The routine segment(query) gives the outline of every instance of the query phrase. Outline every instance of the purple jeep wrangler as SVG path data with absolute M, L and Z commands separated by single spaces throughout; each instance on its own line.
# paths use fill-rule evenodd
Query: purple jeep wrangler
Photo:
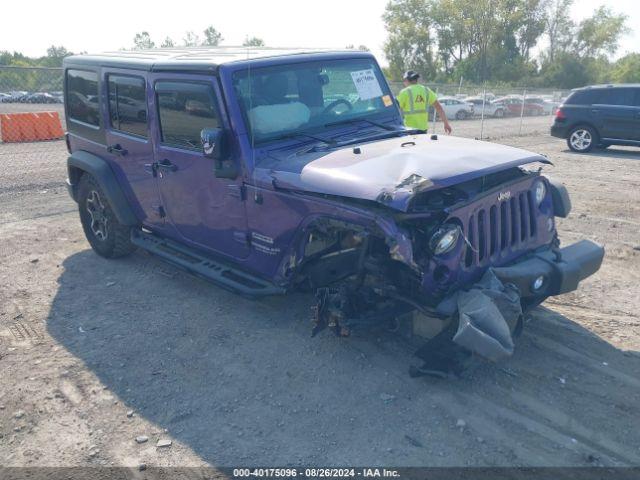
M 220 48 L 210 49 L 137 51 L 75 56 L 65 59 L 65 105 L 68 128 L 68 185 L 89 243 L 98 254 L 113 259 L 140 247 L 188 271 L 241 294 L 259 296 L 302 290 L 315 292 L 314 332 L 328 326 L 343 336 L 357 326 L 382 326 L 452 344 L 461 350 L 495 360 L 513 353 L 513 339 L 522 325 L 523 312 L 549 297 L 577 289 L 578 283 L 599 269 L 604 253 L 603 248 L 586 240 L 560 249 L 554 218 L 568 216 L 571 204 L 564 186 L 540 175 L 541 164 L 550 163 L 545 157 L 519 149 L 470 139 L 432 135 L 403 127 L 401 114 L 375 58 L 366 52 L 311 52 Z

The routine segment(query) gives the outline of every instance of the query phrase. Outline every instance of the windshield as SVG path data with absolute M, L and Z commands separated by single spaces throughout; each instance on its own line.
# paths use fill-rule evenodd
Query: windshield
M 234 87 L 249 130 L 255 142 L 259 143 L 319 128 L 330 123 L 370 117 L 392 109 L 393 101 L 381 71 L 372 59 L 347 59 L 309 62 L 243 70 L 235 73 L 233 79 Z

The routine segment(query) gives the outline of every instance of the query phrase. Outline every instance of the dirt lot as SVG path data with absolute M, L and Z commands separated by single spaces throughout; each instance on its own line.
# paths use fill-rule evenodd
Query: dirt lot
M 407 365 L 418 362 L 402 341 L 388 335 L 363 332 L 345 340 L 326 333 L 310 339 L 310 297 L 301 294 L 252 302 L 184 274 L 141 252 L 119 261 L 107 261 L 92 253 L 82 233 L 76 209 L 63 188 L 65 153 L 63 142 L 0 146 L 0 379 L 0 466 L 153 465 L 316 465 L 546 466 L 640 465 L 640 290 L 640 150 L 617 148 L 582 156 L 569 153 L 563 142 L 541 134 L 500 140 L 548 155 L 556 165 L 545 169 L 568 185 L 575 206 L 570 218 L 559 223 L 565 244 L 587 237 L 605 244 L 607 252 L 603 268 L 576 292 L 553 299 L 534 312 L 511 360 L 499 365 L 481 365 L 458 380 L 411 379 Z M 158 439 L 171 439 L 171 447 L 155 447 Z M 469 121 L 458 132 L 478 127 Z

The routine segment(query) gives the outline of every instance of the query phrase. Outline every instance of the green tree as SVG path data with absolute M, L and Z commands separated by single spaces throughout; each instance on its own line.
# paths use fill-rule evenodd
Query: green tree
M 515 79 L 530 72 L 536 66 L 531 60 L 531 53 L 545 29 L 545 5 L 542 0 L 393 0 L 388 4 L 383 18 L 389 35 L 384 49 L 395 77 L 401 71 L 408 68 L 420 70 L 429 78 L 434 78 L 440 72 L 457 79 L 463 76 L 473 81 Z
M 614 54 L 618 49 L 620 37 L 628 32 L 626 24 L 627 16 L 622 14 L 614 14 L 610 8 L 605 6 L 600 6 L 592 16 L 582 21 L 579 26 L 577 32 L 575 46 L 577 53 L 581 56 L 590 57 L 594 57 Z
M 242 46 L 249 47 L 261 47 L 265 46 L 265 41 L 260 38 L 253 36 L 255 37 L 250 37 L 246 36 L 244 41 L 242 45 Z
M 545 32 L 549 42 L 549 46 L 546 55 L 549 62 L 554 62 L 557 54 L 566 52 L 574 41 L 575 25 L 570 16 L 570 10 L 573 4 L 574 0 L 550 0 L 547 5 L 545 19 Z
M 431 8 L 429 0 L 390 0 L 382 16 L 388 36 L 383 48 L 389 63 L 389 72 L 393 80 L 399 80 L 402 76 L 403 71 L 410 69 L 418 71 L 427 78 L 433 78 L 436 72 L 433 48 L 434 39 L 431 34 L 432 19 L 430 14 Z
M 618 83 L 640 83 L 640 53 L 631 53 L 619 59 L 615 64 L 612 71 L 610 81 Z
M 521 7 L 517 13 L 516 31 L 515 32 L 520 55 L 526 62 L 530 60 L 531 50 L 535 47 L 545 30 L 546 24 L 546 3 L 542 0 L 526 0 L 521 3 Z
M 146 31 L 142 31 L 144 32 L 137 33 L 134 38 L 134 50 L 149 49 L 155 47 L 155 43 L 151 39 L 150 34 Z
M 352 50 L 356 50 L 360 51 L 369 52 L 370 50 L 367 46 L 362 44 L 357 47 L 356 47 L 352 44 L 350 44 L 346 46 L 345 49 Z
M 555 61 L 547 63 L 541 68 L 541 73 L 540 84 L 547 86 L 553 86 L 559 88 L 568 89 L 591 84 L 596 82 L 596 76 L 589 68 L 589 63 L 569 52 L 557 52 L 555 55 Z
M 217 46 L 224 40 L 221 33 L 216 30 L 213 26 L 210 26 L 205 29 L 203 33 L 204 33 L 205 39 L 202 44 L 208 46 Z
M 200 38 L 197 34 L 192 31 L 186 31 L 184 39 L 183 37 L 183 42 L 184 46 L 188 47 L 192 47 L 199 46 L 200 44 Z
M 64 58 L 68 56 L 73 55 L 73 53 L 69 51 L 63 46 L 56 46 L 52 45 L 47 49 L 47 53 L 45 57 L 40 58 L 36 63 L 43 66 L 52 67 L 58 67 L 62 66 L 62 62 Z
M 166 36 L 161 45 L 161 48 L 170 48 L 175 47 L 175 44 L 173 40 L 168 36 Z

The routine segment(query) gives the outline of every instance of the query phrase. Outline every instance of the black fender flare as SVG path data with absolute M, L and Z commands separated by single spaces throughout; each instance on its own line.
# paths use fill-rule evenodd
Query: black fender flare
M 569 195 L 567 189 L 562 183 L 555 179 L 547 177 L 549 183 L 552 199 L 554 212 L 554 216 L 564 218 L 568 217 L 572 207 Z
M 85 151 L 75 151 L 67 158 L 68 179 L 69 191 L 73 199 L 77 202 L 77 187 L 81 177 L 86 172 L 93 176 L 99 184 L 103 191 L 119 222 L 123 225 L 134 226 L 140 223 L 137 218 L 107 161 L 98 156 Z

